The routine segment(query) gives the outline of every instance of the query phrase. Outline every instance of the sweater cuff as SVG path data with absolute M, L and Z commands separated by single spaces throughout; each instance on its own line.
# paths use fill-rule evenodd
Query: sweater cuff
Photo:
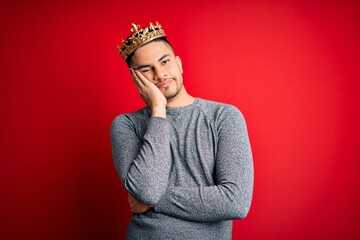
M 147 132 L 152 131 L 159 132 L 159 129 L 163 129 L 165 126 L 168 130 L 169 128 L 169 123 L 166 118 L 160 117 L 151 117 L 149 122 Z
M 156 212 L 163 213 L 170 213 L 171 211 L 172 205 L 170 199 L 167 198 L 171 195 L 168 188 L 165 193 L 164 193 L 160 199 L 154 207 L 154 211 Z
M 161 197 L 160 199 L 154 207 L 154 211 L 159 213 L 166 214 L 174 216 L 181 216 L 181 213 L 179 212 L 180 208 L 181 210 L 181 211 L 188 212 L 188 207 L 184 207 L 182 210 L 180 206 L 182 205 L 181 202 L 182 202 L 187 198 L 185 194 L 180 190 L 175 187 L 168 187 L 165 192 Z

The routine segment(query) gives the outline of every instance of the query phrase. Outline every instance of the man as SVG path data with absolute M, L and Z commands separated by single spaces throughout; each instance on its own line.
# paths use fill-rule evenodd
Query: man
M 111 124 L 111 137 L 114 162 L 120 178 L 129 195 L 128 199 L 133 215 L 128 227 L 127 239 L 182 239 L 200 239 L 213 240 L 231 239 L 232 227 L 232 219 L 242 219 L 247 215 L 251 203 L 253 187 L 253 161 L 245 121 L 239 110 L 233 106 L 195 98 L 188 94 L 183 83 L 181 58 L 175 55 L 171 45 L 167 42 L 165 33 L 160 24 L 154 25 L 150 23 L 149 27 L 141 29 L 138 25 L 133 24 L 132 33 L 118 50 L 127 63 L 133 80 L 147 107 L 132 113 L 119 115 Z

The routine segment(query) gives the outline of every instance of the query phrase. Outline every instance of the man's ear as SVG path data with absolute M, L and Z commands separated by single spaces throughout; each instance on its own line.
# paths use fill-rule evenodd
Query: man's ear
M 183 71 L 182 64 L 181 60 L 179 56 L 176 56 L 176 61 L 179 67 L 182 74 L 183 74 Z

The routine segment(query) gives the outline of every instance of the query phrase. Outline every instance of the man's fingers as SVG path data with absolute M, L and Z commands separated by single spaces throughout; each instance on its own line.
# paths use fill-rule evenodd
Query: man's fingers
M 137 77 L 137 78 L 144 86 L 149 84 L 151 82 L 147 79 L 146 79 L 144 75 L 139 71 L 134 69 L 135 76 Z
M 144 85 L 135 72 L 136 71 L 132 68 L 130 68 L 130 70 L 132 78 L 133 81 L 138 88 L 141 87 L 145 86 Z
M 130 207 L 131 211 L 136 214 L 140 214 L 145 212 L 149 210 L 152 206 L 150 206 L 143 204 L 136 199 L 130 194 L 128 194 L 128 200 Z

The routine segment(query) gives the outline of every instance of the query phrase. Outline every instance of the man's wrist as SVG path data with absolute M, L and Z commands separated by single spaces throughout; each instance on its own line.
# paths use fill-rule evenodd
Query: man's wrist
M 154 117 L 161 117 L 166 118 L 166 108 L 164 107 L 158 107 L 160 108 L 155 108 L 151 109 L 151 116 Z

